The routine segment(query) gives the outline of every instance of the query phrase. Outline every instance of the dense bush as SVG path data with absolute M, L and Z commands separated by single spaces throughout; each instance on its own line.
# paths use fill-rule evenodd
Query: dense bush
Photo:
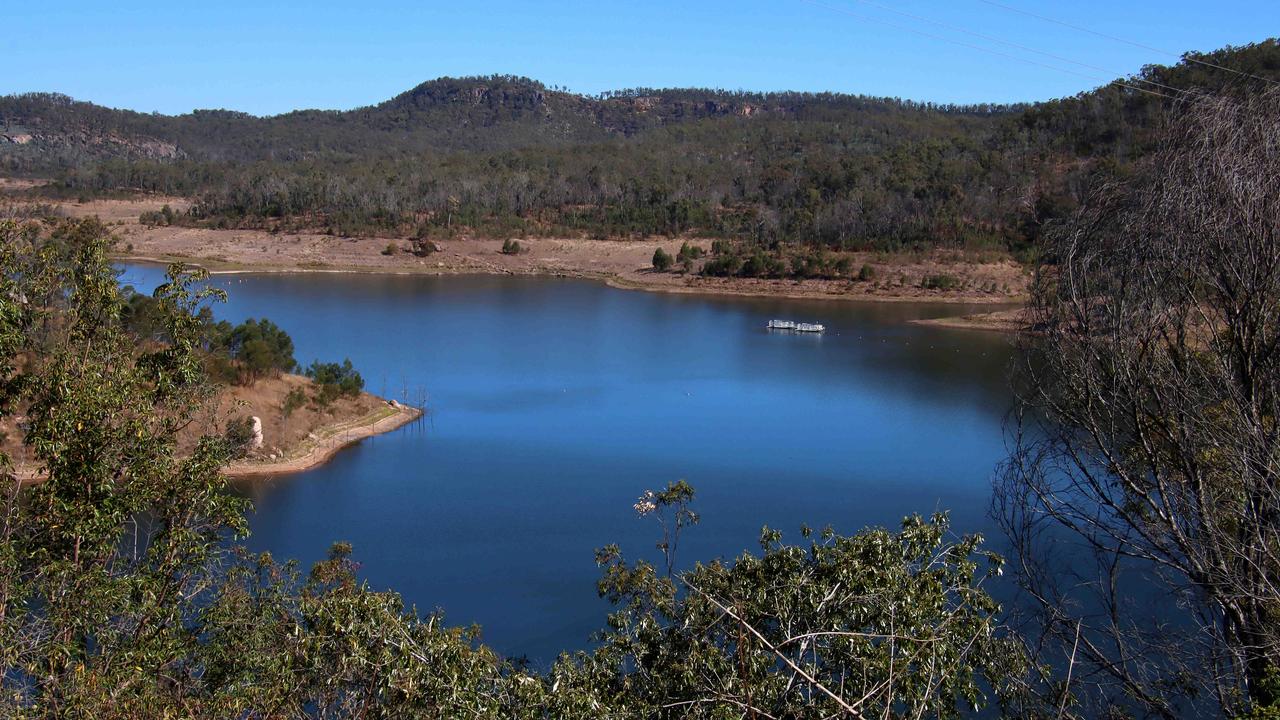
M 652 259 L 652 266 L 656 271 L 663 272 L 671 268 L 674 261 L 671 255 L 660 247 L 654 251 Z
M 265 376 L 293 371 L 297 367 L 292 339 L 285 331 L 266 318 L 259 320 L 251 318 L 235 327 L 224 321 L 216 324 L 212 330 L 214 349 L 223 349 L 238 362 L 243 375 L 249 382 Z
M 350 360 L 346 359 L 341 363 L 331 362 L 326 364 L 316 360 L 304 372 L 313 382 L 317 389 L 314 399 L 321 407 L 326 406 L 339 397 L 350 397 L 358 395 L 364 387 L 364 381 L 359 372 L 355 370 Z

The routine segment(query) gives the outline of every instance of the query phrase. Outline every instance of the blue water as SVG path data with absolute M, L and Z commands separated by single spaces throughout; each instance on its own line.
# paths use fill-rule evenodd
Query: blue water
M 628 556 L 658 560 L 656 522 L 636 517 L 631 505 L 641 492 L 683 477 L 696 487 L 702 522 L 681 538 L 680 565 L 755 549 L 762 525 L 779 528 L 796 540 L 801 523 L 851 533 L 867 525 L 895 526 L 907 513 L 949 509 L 957 530 L 992 532 L 987 513 L 993 468 L 1006 455 L 1001 423 L 1012 402 L 1006 376 L 1012 348 L 1004 335 L 912 325 L 908 319 L 974 311 L 960 306 L 727 299 L 624 291 L 585 281 L 505 277 L 389 277 L 327 274 L 217 276 L 231 298 L 214 310 L 222 318 L 270 317 L 293 336 L 299 361 L 352 359 L 373 393 L 428 404 L 425 421 L 344 450 L 322 468 L 289 477 L 251 483 L 243 489 L 255 502 L 249 547 L 309 563 L 322 558 L 333 540 L 352 542 L 364 576 L 376 589 L 395 589 L 423 612 L 441 608 L 451 624 L 481 624 L 485 641 L 503 652 L 545 664 L 560 651 L 587 647 L 609 609 L 595 594 L 594 548 L 617 542 Z M 762 327 L 772 317 L 823 322 L 829 329 L 822 337 L 769 332 Z M 126 266 L 121 280 L 148 290 L 162 278 L 159 267 Z

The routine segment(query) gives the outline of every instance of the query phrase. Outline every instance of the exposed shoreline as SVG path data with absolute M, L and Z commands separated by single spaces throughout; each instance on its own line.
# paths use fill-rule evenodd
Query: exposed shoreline
M 393 431 L 418 420 L 424 415 L 424 410 L 401 404 L 394 406 L 387 404 L 386 409 L 354 420 L 334 424 L 320 428 L 314 434 L 316 438 L 300 447 L 291 448 L 282 459 L 264 462 L 242 461 L 227 465 L 221 472 L 229 479 L 264 479 L 303 472 L 323 465 L 341 450 L 367 438 Z M 21 485 L 37 484 L 46 479 L 36 470 L 19 466 L 14 469 L 14 476 Z
M 910 321 L 916 324 L 959 329 L 1018 334 L 1031 332 L 1031 323 L 1027 315 L 1027 307 L 1018 307 L 1010 309 L 959 316 L 919 319 Z
M 729 278 L 719 278 L 665 273 L 666 282 L 651 282 L 610 272 L 565 268 L 540 267 L 513 269 L 475 264 L 463 267 L 437 266 L 386 267 L 373 265 L 324 264 L 310 267 L 236 262 L 186 254 L 145 254 L 118 252 L 112 255 L 119 262 L 161 265 L 180 263 L 202 268 L 213 275 L 341 274 L 387 276 L 489 276 L 500 275 L 578 279 L 599 282 L 616 289 L 675 294 L 799 300 L 823 300 L 849 302 L 955 304 L 964 305 L 1008 305 L 1026 300 L 1026 295 L 1020 294 L 990 296 L 942 292 L 935 293 L 909 292 L 843 292 L 850 284 L 846 281 Z
M 799 281 L 696 278 L 696 284 L 652 283 L 641 282 L 612 273 L 562 269 L 527 269 L 515 270 L 483 267 L 451 268 L 427 267 L 390 268 L 373 266 L 342 266 L 308 267 L 261 265 L 214 260 L 197 256 L 175 255 L 162 256 L 116 253 L 116 260 L 123 262 L 164 265 L 177 262 L 204 268 L 212 275 L 336 274 L 443 277 L 441 276 L 498 275 L 565 278 L 599 282 L 615 289 L 695 296 L 878 303 L 923 303 L 953 305 L 1006 305 L 1025 302 L 1025 295 L 987 297 L 952 294 L 922 295 L 832 292 L 823 290 L 818 281 L 805 281 L 806 285 L 792 291 L 786 287 L 799 285 Z M 1014 333 L 1022 332 L 1026 325 L 1017 319 L 1022 308 L 1005 308 L 991 312 L 908 321 L 919 324 L 962 329 Z
M 339 423 L 322 428 L 315 432 L 316 439 L 302 446 L 290 449 L 282 459 L 265 462 L 240 462 L 229 465 L 223 472 L 228 478 L 266 478 L 303 472 L 323 465 L 341 450 L 370 437 L 387 433 L 416 421 L 424 416 L 424 410 L 400 404 L 396 406 L 388 405 L 386 410 L 345 423 Z
M 462 236 L 436 242 L 436 251 L 421 257 L 412 254 L 412 241 L 403 237 L 344 237 L 303 230 L 228 229 L 142 225 L 140 215 L 167 204 L 181 213 L 191 202 L 178 197 L 142 196 L 123 200 L 105 199 L 59 205 L 59 209 L 74 217 L 96 217 L 109 225 L 118 240 L 116 258 L 120 261 L 162 263 L 179 262 L 203 267 L 213 273 L 340 273 L 386 275 L 515 275 L 585 279 L 620 289 L 693 295 L 865 302 L 901 302 L 1003 306 L 1024 301 L 1030 284 L 1030 270 L 1002 253 L 942 249 L 894 253 L 860 252 L 843 254 L 851 268 L 868 268 L 868 278 L 808 279 L 713 277 L 678 271 L 656 272 L 651 265 L 656 247 L 674 256 L 684 244 L 708 252 L 713 240 L 699 237 L 659 237 L 596 239 L 568 237 L 519 237 L 519 252 L 503 253 L 503 239 Z

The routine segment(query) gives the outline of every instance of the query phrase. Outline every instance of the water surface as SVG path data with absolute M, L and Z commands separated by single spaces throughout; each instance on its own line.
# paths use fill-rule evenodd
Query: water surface
M 451 624 L 481 624 L 484 639 L 501 651 L 545 663 L 562 650 L 588 647 L 590 632 L 602 627 L 609 605 L 596 597 L 593 549 L 617 542 L 628 556 L 656 560 L 657 523 L 636 518 L 631 505 L 642 491 L 683 477 L 696 487 L 703 521 L 680 542 L 681 564 L 755 550 L 762 525 L 779 528 L 796 540 L 801 523 L 851 533 L 867 525 L 895 526 L 905 514 L 949 509 L 958 530 L 991 532 L 986 514 L 992 470 L 1005 453 L 1001 425 L 1011 401 L 1005 378 L 1011 351 L 1007 336 L 913 325 L 906 320 L 975 311 L 963 306 L 729 299 L 618 290 L 587 281 L 509 277 L 428 277 L 319 274 L 217 276 L 231 298 L 214 312 L 233 322 L 266 315 L 293 335 L 299 361 L 352 359 L 372 392 L 417 403 L 425 397 L 430 415 L 423 422 L 348 448 L 318 470 L 246 486 L 256 505 L 249 546 L 309 563 L 321 558 L 332 541 L 350 541 L 371 585 L 398 590 L 422 611 L 442 608 Z M 825 323 L 823 336 L 769 332 L 762 327 L 773 317 Z M 148 290 L 161 279 L 159 267 L 127 265 L 122 280 Z

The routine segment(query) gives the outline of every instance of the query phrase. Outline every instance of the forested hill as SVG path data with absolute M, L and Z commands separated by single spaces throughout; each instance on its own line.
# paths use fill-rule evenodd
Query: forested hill
M 233 226 L 306 226 L 343 234 L 408 233 L 416 236 L 562 234 L 608 236 L 696 234 L 731 238 L 767 249 L 794 244 L 850 249 L 959 245 L 1019 249 L 1033 245 L 1042 225 L 1077 205 L 1097 173 L 1122 172 L 1148 150 L 1155 132 L 1187 93 L 1245 95 L 1280 77 L 1280 47 L 1275 39 L 1186 58 L 1175 66 L 1149 66 L 1138 75 L 1071 98 L 1027 106 L 939 106 L 892 99 L 827 94 L 638 89 L 589 97 L 557 91 L 530 80 L 507 76 L 433 80 L 378 105 L 346 111 L 305 110 L 266 118 L 216 109 L 171 116 L 108 109 L 50 93 L 0 97 L 0 174 L 57 177 L 56 191 L 81 195 L 130 189 L 188 196 L 199 201 L 183 222 Z
M 415 152 L 485 151 L 596 143 L 615 138 L 633 137 L 655 129 L 722 118 L 844 122 L 871 128 L 908 129 L 907 115 L 940 114 L 983 116 L 1014 112 L 1021 108 L 1002 106 L 935 106 L 900 100 L 824 93 L 749 93 L 694 89 L 634 89 L 590 97 L 549 89 L 535 80 L 508 76 L 432 79 L 381 104 L 347 111 L 303 110 L 265 118 L 226 110 L 198 110 L 186 115 L 171 116 L 110 109 L 49 92 L 0 97 L 0 129 L 10 142 L 7 154 L 11 169 L 61 169 L 82 162 L 116 158 L 181 158 L 211 161 L 288 161 L 348 157 L 369 158 Z

